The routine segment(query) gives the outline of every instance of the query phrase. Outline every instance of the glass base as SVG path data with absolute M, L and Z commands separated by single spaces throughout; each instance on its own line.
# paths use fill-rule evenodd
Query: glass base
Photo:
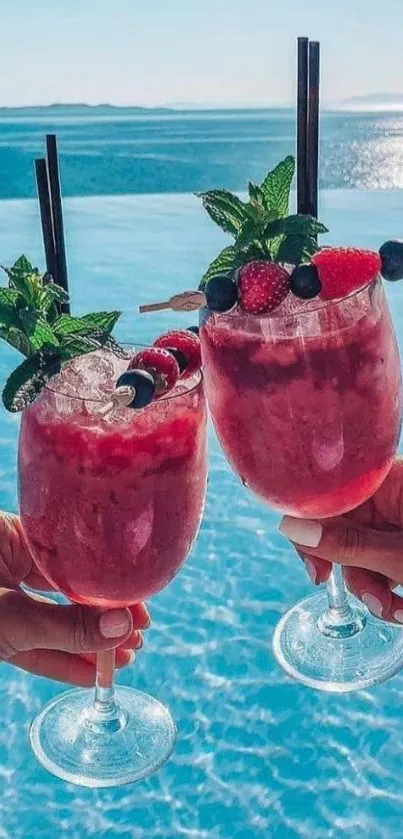
M 108 719 L 96 710 L 91 691 L 79 689 L 67 692 L 56 698 L 45 706 L 34 720 L 30 730 L 31 745 L 38 760 L 49 772 L 70 783 L 88 787 L 114 787 L 135 782 L 151 775 L 161 768 L 173 751 L 176 739 L 176 726 L 168 710 L 159 701 L 140 691 L 125 687 L 117 687 L 115 695 L 118 710 Z
M 312 688 L 324 691 L 342 693 L 369 687 L 387 680 L 403 668 L 403 628 L 375 619 L 363 605 L 350 596 L 349 603 L 353 611 L 354 617 L 349 626 L 334 632 L 328 631 L 326 617 L 328 613 L 328 600 L 325 592 L 306 598 L 298 603 L 283 616 L 276 628 L 273 640 L 273 648 L 277 661 L 289 676 Z

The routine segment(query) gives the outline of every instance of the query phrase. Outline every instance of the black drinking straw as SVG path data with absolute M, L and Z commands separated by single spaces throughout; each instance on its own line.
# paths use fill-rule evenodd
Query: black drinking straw
M 68 292 L 68 281 L 63 220 L 58 159 L 56 137 L 54 134 L 46 135 L 47 161 L 47 167 L 53 226 L 53 232 L 55 247 L 55 281 Z M 66 303 L 61 306 L 63 312 L 70 313 L 70 308 L 69 303 Z
M 311 215 L 317 218 L 318 214 L 318 166 L 319 144 L 319 95 L 320 73 L 320 43 L 312 41 L 309 46 L 308 101 L 307 148 L 308 150 L 307 159 L 307 182 L 308 186 L 307 205 L 307 212 Z
M 35 159 L 35 168 L 37 188 L 40 210 L 41 221 L 47 273 L 55 279 L 56 269 L 56 260 L 52 218 L 50 199 L 49 187 L 46 163 L 46 159 Z
M 308 146 L 307 141 L 308 119 L 308 38 L 304 37 L 298 37 L 297 96 L 297 212 L 300 214 L 307 214 L 308 190 L 308 167 L 307 162 Z

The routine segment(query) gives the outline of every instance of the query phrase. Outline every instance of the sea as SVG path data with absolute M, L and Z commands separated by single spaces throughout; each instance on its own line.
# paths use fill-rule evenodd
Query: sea
M 393 839 L 403 836 L 403 679 L 401 674 L 376 688 L 342 696 L 317 693 L 291 681 L 278 667 L 271 652 L 273 629 L 286 608 L 313 589 L 301 564 L 277 530 L 279 517 L 249 493 L 232 473 L 210 428 L 210 473 L 206 511 L 196 548 L 173 584 L 149 603 L 153 624 L 133 666 L 118 675 L 118 682 L 149 691 L 170 707 L 180 733 L 172 760 L 153 778 L 122 789 L 91 791 L 57 781 L 36 763 L 27 740 L 31 717 L 63 687 L 2 664 L 0 668 L 0 839 L 248 839 Z M 0 119 L 0 264 L 8 265 L 23 252 L 38 266 L 44 262 L 33 170 L 33 158 L 43 155 L 45 133 L 56 132 L 59 143 L 68 265 L 73 311 L 79 313 L 114 307 L 124 311 L 117 336 L 144 344 L 169 327 L 191 325 L 192 316 L 164 313 L 142 318 L 136 310 L 140 303 L 162 299 L 195 284 L 226 238 L 205 216 L 195 192 L 220 185 L 241 192 L 249 180 L 256 181 L 295 146 L 294 116 L 290 111 L 173 112 L 110 116 L 3 115 Z M 320 218 L 329 226 L 328 242 L 377 248 L 384 240 L 403 235 L 403 113 L 324 113 L 321 124 Z M 16 511 L 16 452 L 19 418 L 0 412 L 0 507 Z M 403 282 L 387 288 L 399 342 L 403 351 Z M 0 378 L 3 382 L 16 360 L 12 351 L 3 346 L 0 352 Z

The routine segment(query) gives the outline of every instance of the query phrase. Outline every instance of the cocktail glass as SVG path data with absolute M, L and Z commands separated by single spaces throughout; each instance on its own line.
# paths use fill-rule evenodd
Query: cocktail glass
M 266 316 L 249 315 L 237 310 L 222 316 L 203 309 L 201 335 L 206 394 L 217 434 L 228 460 L 245 485 L 274 508 L 296 517 L 317 519 L 345 514 L 369 498 L 384 480 L 396 454 L 401 426 L 401 378 L 399 354 L 380 277 L 345 299 L 329 302 L 301 301 L 290 294 L 277 310 Z M 274 654 L 287 673 L 307 685 L 325 690 L 343 692 L 379 683 L 395 673 L 403 666 L 403 633 L 398 627 L 377 620 L 347 593 L 340 567 L 335 565 L 326 592 L 302 600 L 283 616 L 274 634 Z
M 22 414 L 19 448 L 19 489 L 21 517 L 28 544 L 40 571 L 50 583 L 72 601 L 104 609 L 124 607 L 143 601 L 169 584 L 191 550 L 199 529 L 203 512 L 207 474 L 205 401 L 201 373 L 177 385 L 173 391 L 141 410 L 117 409 L 102 420 L 98 412 L 128 362 L 103 351 L 74 360 Z M 54 699 L 38 714 L 31 727 L 31 744 L 38 759 L 50 772 L 67 781 L 91 787 L 108 787 L 133 782 L 152 774 L 167 760 L 175 744 L 176 728 L 168 710 L 160 702 L 144 693 L 127 687 L 113 687 L 114 650 L 97 655 L 97 681 L 94 700 L 88 690 L 72 690 Z

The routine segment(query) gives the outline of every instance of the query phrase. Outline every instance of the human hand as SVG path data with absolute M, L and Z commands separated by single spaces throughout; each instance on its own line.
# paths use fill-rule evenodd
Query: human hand
M 20 584 L 42 591 L 53 590 L 37 569 L 27 546 L 19 517 L 0 512 L 0 660 L 6 661 L 35 674 L 85 687 L 93 685 L 95 681 L 95 652 L 116 647 L 116 667 L 123 667 L 133 660 L 132 650 L 142 647 L 142 631 L 149 626 L 150 618 L 145 605 L 141 604 L 125 609 L 102 610 L 82 605 L 60 605 L 45 597 L 20 589 Z
M 403 624 L 403 598 L 397 595 L 393 589 L 403 584 L 403 457 L 396 460 L 383 484 L 367 502 L 344 516 L 313 521 L 284 516 L 280 525 L 280 532 L 290 539 L 299 555 L 303 560 L 312 581 L 317 584 L 327 581 L 331 571 L 331 563 L 343 564 L 346 583 L 352 593 L 362 601 L 375 616 Z

